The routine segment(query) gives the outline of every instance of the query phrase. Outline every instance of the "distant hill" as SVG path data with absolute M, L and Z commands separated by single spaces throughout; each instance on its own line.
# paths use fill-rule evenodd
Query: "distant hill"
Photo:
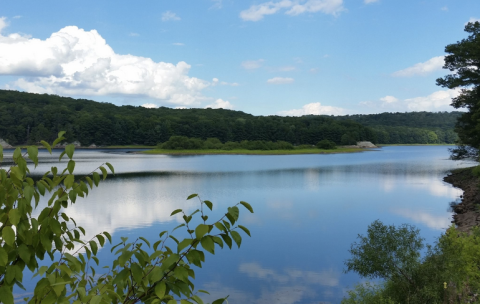
M 439 143 L 455 143 L 458 137 L 454 130 L 454 128 L 457 120 L 464 112 L 452 111 L 454 112 L 421 112 L 389 113 L 337 116 L 332 118 L 342 121 L 354 121 L 373 129 L 376 135 L 376 139 L 378 143 L 390 144 L 404 143 L 402 144 L 431 143 L 436 139 Z
M 295 144 L 314 144 L 323 139 L 329 139 L 340 145 L 354 143 L 358 141 L 369 141 L 377 143 L 453 143 L 456 137 L 453 131 L 453 124 L 459 113 L 430 113 L 426 112 L 410 113 L 387 113 L 372 115 L 354 115 L 337 117 L 309 115 L 300 117 L 256 116 L 239 111 L 220 109 L 175 109 L 164 107 L 153 109 L 131 106 L 120 106 L 83 99 L 76 99 L 54 95 L 26 93 L 16 91 L 0 90 L 0 137 L 13 145 L 36 143 L 41 139 L 53 140 L 60 129 L 67 131 L 66 136 L 69 142 L 78 141 L 83 145 L 129 145 L 133 144 L 152 145 L 167 141 L 172 135 L 178 135 L 199 138 L 218 138 L 223 142 L 248 140 L 285 141 Z

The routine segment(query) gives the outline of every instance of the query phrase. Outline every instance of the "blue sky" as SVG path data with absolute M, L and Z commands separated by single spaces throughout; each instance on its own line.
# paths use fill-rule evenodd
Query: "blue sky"
M 222 107 L 259 115 L 345 114 L 417 111 L 451 111 L 450 100 L 459 92 L 437 87 L 434 80 L 449 72 L 442 69 L 445 46 L 466 37 L 463 27 L 469 21 L 480 20 L 480 0 L 309 0 L 239 1 L 230 0 L 124 1 L 59 1 L 55 0 L 35 1 L 28 0 L 10 1 L 0 0 L 0 88 L 85 98 L 117 104 L 197 108 Z

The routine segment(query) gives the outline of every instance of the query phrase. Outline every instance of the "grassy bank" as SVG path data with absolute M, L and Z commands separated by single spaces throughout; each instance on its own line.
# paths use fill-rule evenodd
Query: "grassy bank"
M 380 147 L 385 146 L 455 146 L 455 144 L 447 144 L 444 143 L 440 144 L 378 144 L 376 145 Z
M 228 150 L 212 149 L 190 150 L 176 150 L 156 149 L 144 151 L 138 153 L 151 154 L 181 155 L 219 155 L 223 154 L 230 155 L 228 154 L 247 155 L 285 155 L 308 154 L 326 154 L 345 153 L 349 153 L 366 151 L 365 149 L 353 148 L 339 148 L 331 150 L 327 150 L 321 149 L 314 148 L 310 149 L 305 149 L 283 150 L 256 150 L 238 149 Z

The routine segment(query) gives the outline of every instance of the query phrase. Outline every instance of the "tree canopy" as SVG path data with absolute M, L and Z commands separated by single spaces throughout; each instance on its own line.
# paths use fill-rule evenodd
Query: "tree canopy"
M 460 94 L 452 100 L 452 106 L 456 108 L 466 108 L 468 111 L 461 116 L 458 121 L 455 129 L 458 134 L 460 146 L 465 145 L 474 148 L 476 155 L 480 146 L 480 22 L 469 22 L 465 27 L 465 32 L 469 33 L 468 37 L 456 43 L 447 45 L 444 50 L 448 54 L 445 58 L 445 63 L 444 68 L 452 72 L 442 78 L 437 79 L 437 85 L 451 89 L 460 89 Z

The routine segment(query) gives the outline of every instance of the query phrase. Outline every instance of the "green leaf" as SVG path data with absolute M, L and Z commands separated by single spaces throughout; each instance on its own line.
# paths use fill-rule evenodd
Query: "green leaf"
M 72 144 L 70 144 L 65 147 L 65 151 L 67 155 L 70 159 L 70 161 L 73 157 L 74 152 L 75 148 L 76 147 Z
M 183 267 L 179 266 L 175 268 L 174 273 L 175 277 L 180 280 L 186 283 L 188 283 L 188 270 Z
M 0 302 L 6 304 L 14 304 L 14 299 L 12 291 L 8 286 L 4 285 L 1 287 L 0 288 Z
M 96 255 L 98 250 L 98 246 L 96 242 L 92 240 L 93 241 L 89 241 L 90 247 L 92 251 L 93 254 Z
M 228 297 L 227 295 L 227 297 L 222 299 L 218 299 L 211 303 L 214 304 L 223 304 L 226 300 Z
M 172 216 L 180 212 L 182 212 L 182 209 L 177 209 L 173 211 L 170 216 Z
M 21 214 L 19 210 L 17 209 L 11 209 L 8 215 L 9 219 L 12 224 L 16 226 L 20 222 Z
M 212 236 L 207 235 L 202 238 L 200 242 L 202 246 L 204 249 L 212 254 L 214 254 L 214 242 L 211 237 Z
M 60 138 L 67 132 L 65 131 L 59 131 L 58 136 L 56 137 Z
M 203 204 L 204 202 L 206 206 L 207 206 L 211 211 L 213 207 L 213 203 L 207 200 L 203 201 Z
M 28 263 L 30 260 L 31 256 L 30 252 L 28 248 L 25 244 L 21 244 L 18 248 L 18 253 L 21 259 L 26 263 Z
M 177 304 L 177 301 L 172 299 L 173 300 L 170 300 L 166 303 L 169 304 Z
M 8 262 L 8 255 L 5 249 L 1 247 L 0 248 L 0 266 L 6 266 Z
M 107 177 L 108 173 L 106 169 L 102 166 L 101 166 L 98 168 L 102 171 L 103 179 L 104 181 Z
M 239 233 L 235 231 L 231 231 L 230 233 L 232 237 L 236 244 L 237 244 L 237 245 L 239 249 L 242 241 L 242 239 Z
M 142 282 L 143 274 L 142 268 L 136 263 L 133 263 L 131 266 L 131 270 L 134 278 L 137 283 L 141 283 Z
M 101 247 L 103 247 L 105 242 L 105 238 L 101 235 L 100 234 L 96 235 L 96 237 L 97 238 L 99 242 Z
M 62 151 L 59 157 L 59 163 L 61 161 L 63 157 L 66 153 L 66 151 Z
M 0 145 L 0 162 L 4 161 L 3 160 L 3 146 Z
M 52 153 L 52 149 L 50 145 L 50 143 L 49 145 L 46 141 L 42 140 L 39 142 L 48 150 L 51 155 Z
M 179 243 L 177 248 L 178 252 L 181 252 L 183 249 L 192 244 L 193 240 L 191 239 L 185 239 L 183 240 Z
M 105 164 L 106 164 L 112 173 L 112 174 L 116 174 L 114 172 L 114 168 L 110 163 L 106 162 Z
M 198 194 L 192 194 L 188 196 L 187 199 L 188 200 L 192 199 L 193 198 L 198 196 Z
M 238 225 L 238 227 L 244 231 L 247 235 L 251 237 L 250 231 L 245 227 L 241 225 Z
M 209 226 L 204 224 L 200 224 L 196 227 L 195 231 L 196 239 L 199 240 L 206 234 L 209 232 Z
M 67 189 L 71 188 L 73 186 L 74 182 L 74 176 L 73 174 L 69 174 L 69 176 L 68 174 L 64 180 L 64 184 Z
M 195 296 L 192 296 L 192 299 L 198 304 L 204 304 L 203 300 L 197 295 L 193 295 Z
M 92 175 L 94 183 L 98 188 L 98 185 L 100 181 L 100 176 L 97 172 L 93 172 Z
M 42 196 L 45 195 L 45 186 L 42 182 L 38 181 L 37 180 L 36 186 L 37 184 L 37 188 L 40 193 Z
M 27 148 L 27 152 L 29 157 L 33 162 L 35 164 L 35 168 L 38 164 L 38 148 L 35 146 L 28 146 Z
M 148 240 L 143 237 L 139 237 L 139 239 L 140 239 L 146 243 L 149 248 L 150 246 L 150 242 Z
M 225 234 L 220 234 L 221 237 L 224 241 L 229 247 L 230 249 L 232 248 L 232 244 L 233 244 L 232 240 L 228 234 L 224 233 Z
M 104 231 L 103 234 L 106 236 L 110 243 L 112 242 L 112 240 L 111 236 L 108 232 Z
M 155 289 L 155 293 L 159 299 L 161 299 L 165 296 L 166 288 L 166 284 L 163 282 L 159 282 L 161 283 L 156 284 Z
M 70 174 L 72 174 L 74 170 L 75 166 L 75 161 L 71 160 L 69 160 L 67 167 L 68 170 Z
M 228 213 L 236 220 L 234 221 L 237 221 L 239 216 L 239 211 L 238 207 L 234 206 L 233 207 L 229 207 L 228 209 Z
M 5 226 L 2 231 L 2 235 L 3 239 L 9 246 L 13 246 L 13 245 L 15 241 L 15 233 L 11 226 Z
M 254 213 L 253 209 L 250 204 L 247 203 L 243 201 L 241 201 L 240 204 L 241 204 L 248 210 L 252 213 Z

